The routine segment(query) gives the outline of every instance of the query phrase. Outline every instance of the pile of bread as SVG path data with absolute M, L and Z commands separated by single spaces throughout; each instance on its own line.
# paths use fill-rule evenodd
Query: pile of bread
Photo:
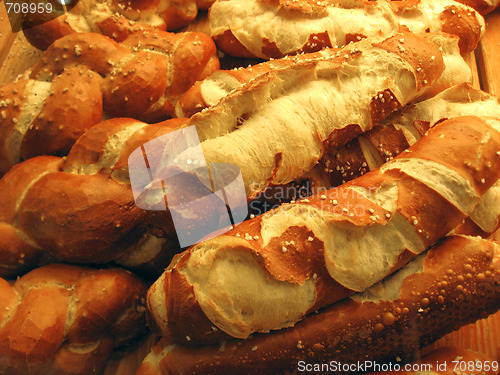
M 82 0 L 69 12 L 45 23 L 25 19 L 25 36 L 36 47 L 45 50 L 39 61 L 22 75 L 0 87 L 0 374 L 86 374 L 102 372 L 114 350 L 139 341 L 149 331 L 159 339 L 136 374 L 296 374 L 315 364 L 409 361 L 416 351 L 448 333 L 500 310 L 500 246 L 496 241 L 500 224 L 500 103 L 497 97 L 471 87 L 472 74 L 463 57 L 476 48 L 486 28 L 483 15 L 499 6 L 500 1 L 408 0 L 393 1 L 341 0 L 92 1 Z M 239 168 L 249 209 L 247 220 L 213 236 L 204 234 L 220 213 L 213 201 L 201 199 L 212 191 L 198 188 L 204 177 L 192 167 L 179 174 L 176 166 L 149 167 L 139 194 L 132 178 L 132 155 L 146 155 L 146 146 L 163 135 L 195 127 L 207 165 L 230 164 Z M 174 226 L 172 201 L 198 201 L 197 209 L 175 211 L 183 220 L 197 220 L 198 228 Z M 467 351 L 444 350 L 426 360 L 463 358 L 486 362 L 495 360 Z M 199 7 L 211 26 L 209 34 L 181 29 L 195 19 Z M 200 232 L 196 245 L 182 248 L 178 231 Z M 177 144 L 177 159 L 190 165 L 194 146 Z M 221 71 L 219 56 L 240 57 L 241 67 Z M 234 191 L 227 189 L 222 202 L 232 201 Z M 243 67 L 247 58 L 260 59 L 260 63 Z M 467 372 L 497 374 L 494 368 Z M 340 373 L 360 371 L 349 366 Z

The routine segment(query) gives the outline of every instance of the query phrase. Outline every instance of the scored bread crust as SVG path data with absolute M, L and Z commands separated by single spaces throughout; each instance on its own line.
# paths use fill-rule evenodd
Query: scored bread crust
M 460 36 L 460 48 L 462 52 L 470 52 L 476 47 L 484 30 L 484 21 L 481 15 L 471 8 L 453 0 L 368 1 L 364 0 L 319 1 L 299 0 L 295 1 L 279 0 L 217 0 L 210 9 L 209 16 L 212 37 L 220 49 L 229 54 L 242 57 L 279 58 L 289 54 L 318 51 L 326 47 L 338 47 L 369 37 L 385 38 L 404 29 L 417 33 L 432 32 L 445 32 Z
M 176 117 L 190 117 L 195 113 L 199 112 L 218 103 L 221 99 L 232 91 L 263 74 L 270 71 L 285 68 L 298 61 L 327 58 L 335 55 L 339 52 L 339 48 L 326 48 L 318 52 L 306 53 L 294 56 L 288 56 L 281 59 L 275 59 L 251 66 L 245 68 L 241 67 L 230 70 L 217 70 L 203 80 L 196 83 L 183 94 L 175 106 Z M 458 46 L 458 36 L 441 33 L 436 34 L 425 34 L 428 38 L 438 45 L 441 51 L 445 67 L 444 72 L 436 82 L 422 95 L 417 100 L 421 100 L 432 97 L 445 89 L 458 84 L 472 81 L 471 70 L 461 55 Z
M 165 335 L 170 335 L 180 342 L 193 343 L 219 341 L 229 335 L 245 339 L 255 331 L 264 332 L 293 325 L 307 314 L 337 301 L 356 291 L 364 290 L 403 265 L 449 232 L 472 212 L 480 199 L 500 177 L 500 121 L 492 118 L 462 117 L 444 122 L 432 128 L 426 136 L 401 155 L 378 169 L 346 184 L 292 204 L 287 204 L 241 224 L 224 235 L 199 243 L 177 257 L 148 293 L 148 305 L 152 324 Z
M 127 345 L 146 331 L 144 315 L 144 298 L 146 291 L 144 283 L 127 271 L 115 268 L 98 270 L 62 264 L 51 264 L 37 269 L 18 279 L 12 285 L 0 278 L 0 361 L 0 374 L 24 374 L 29 375 L 48 374 L 59 375 L 99 373 L 114 349 L 123 345 Z
M 298 362 L 317 363 L 328 363 L 332 361 L 349 364 L 359 361 L 395 361 L 397 357 L 407 358 L 416 350 L 463 326 L 493 313 L 499 309 L 500 255 L 498 243 L 472 237 L 452 236 L 445 238 L 429 251 L 421 255 L 398 272 L 364 292 L 311 315 L 291 328 L 266 334 L 256 334 L 245 340 L 230 340 L 219 345 L 191 346 L 173 343 L 171 339 L 165 337 L 147 356 L 137 374 L 143 375 L 178 374 L 225 374 L 235 372 L 249 374 L 298 374 Z M 346 369 L 341 373 L 351 373 Z
M 102 35 L 89 33 L 69 35 L 55 42 L 35 65 L 18 80 L 0 86 L 0 174 L 4 173 L 13 165 L 36 155 L 47 154 L 65 156 L 77 138 L 102 118 L 119 117 L 135 117 L 147 122 L 158 122 L 173 116 L 176 101 L 193 83 L 219 68 L 215 45 L 206 34 L 188 32 L 175 34 L 155 30 L 153 33 L 135 33 L 120 44 Z
M 67 35 L 77 33 L 100 33 L 120 42 L 127 38 L 131 34 L 138 31 L 154 32 L 160 30 L 175 30 L 187 25 L 194 20 L 198 12 L 198 8 L 207 9 L 214 0 L 166 0 L 158 1 L 130 0 L 126 1 L 120 0 L 79 0 L 77 4 L 67 12 L 62 13 L 56 18 L 49 20 L 45 19 L 46 15 L 38 13 L 29 13 L 24 17 L 22 26 L 26 38 L 30 44 L 39 49 L 45 50 L 55 41 Z
M 438 45 L 423 36 L 404 32 L 377 44 L 368 40 L 347 46 L 332 57 L 313 60 L 299 61 L 285 68 L 270 71 L 259 76 L 227 95 L 217 104 L 191 117 L 185 126 L 196 126 L 205 158 L 207 163 L 225 163 L 229 161 L 240 168 L 248 198 L 252 198 L 271 184 L 285 184 L 301 176 L 317 163 L 328 147 L 335 147 L 345 143 L 360 133 L 371 129 L 376 123 L 404 105 L 426 92 L 441 75 L 444 69 L 443 59 Z M 193 153 L 189 149 L 177 156 L 180 161 L 191 159 Z M 266 142 L 248 142 L 249 139 L 262 139 Z
M 500 6 L 500 0 L 456 0 L 458 1 L 473 8 L 477 11 L 483 15 L 485 15 L 491 12 Z M 391 0 L 394 1 L 399 1 L 397 0 Z

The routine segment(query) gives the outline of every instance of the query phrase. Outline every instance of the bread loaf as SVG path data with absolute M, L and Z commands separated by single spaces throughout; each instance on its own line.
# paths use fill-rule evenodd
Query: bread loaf
M 117 41 L 122 41 L 135 31 L 143 31 L 154 32 L 158 30 L 174 30 L 187 25 L 194 20 L 198 12 L 198 8 L 208 9 L 213 0 L 188 0 L 142 1 L 80 0 L 67 12 L 61 12 L 54 6 L 54 13 L 60 12 L 59 16 L 47 21 L 47 14 L 29 13 L 25 15 L 22 23 L 24 34 L 29 42 L 38 49 L 45 49 L 58 39 L 67 35 L 75 33 L 100 33 L 112 38 Z
M 403 108 L 393 114 L 369 131 L 358 136 L 344 146 L 328 150 L 319 163 L 307 174 L 285 186 L 271 186 L 249 204 L 251 214 L 258 215 L 284 202 L 291 202 L 345 183 L 379 167 L 384 163 L 391 160 L 421 138 L 429 128 L 446 119 L 472 114 L 500 118 L 500 105 L 498 99 L 465 83 L 448 89 L 435 97 Z M 455 229 L 456 233 L 480 235 L 487 238 L 500 224 L 500 180 L 488 190 L 465 223 Z
M 60 39 L 47 50 L 41 59 L 21 78 L 0 87 L 0 174 L 4 173 L 13 165 L 31 157 L 44 154 L 66 155 L 77 138 L 86 130 L 100 121 L 104 117 L 135 117 L 150 122 L 162 121 L 172 116 L 177 98 L 197 80 L 203 78 L 219 67 L 215 46 L 207 35 L 200 33 L 170 33 L 157 31 L 150 34 L 136 33 L 120 44 L 99 34 L 75 34 Z
M 262 332 L 292 326 L 310 312 L 329 305 L 357 291 L 362 291 L 394 271 L 445 235 L 473 211 L 480 199 L 499 178 L 500 148 L 499 120 L 491 118 L 462 117 L 441 123 L 430 130 L 428 134 L 404 153 L 379 169 L 339 187 L 292 204 L 287 204 L 241 224 L 228 233 L 198 244 L 177 257 L 148 293 L 148 305 L 153 325 L 165 335 L 171 335 L 181 342 L 195 343 L 217 341 L 229 336 L 244 338 L 257 331 Z
M 99 270 L 59 264 L 53 264 L 32 271 L 12 284 L 0 278 L 0 374 L 14 374 L 37 375 L 41 374 L 68 375 L 99 373 L 114 349 L 127 344 L 145 333 L 144 304 L 145 287 L 139 279 L 128 272 L 120 269 L 111 269 Z
M 475 49 L 484 30 L 484 21 L 480 15 L 470 7 L 452 0 L 386 1 L 382 0 L 374 1 L 360 0 L 318 1 L 299 0 L 295 1 L 243 0 L 216 0 L 210 10 L 209 17 L 212 36 L 220 49 L 229 54 L 242 57 L 277 58 L 290 54 L 318 51 L 326 47 L 342 46 L 367 37 L 388 37 L 404 29 L 415 33 L 434 32 L 445 32 L 460 36 L 460 48 L 462 52 L 469 52 Z
M 60 259 L 81 263 L 103 263 L 111 261 L 122 255 L 142 237 L 146 231 L 144 220 L 145 212 L 136 206 L 128 179 L 128 156 L 135 148 L 149 140 L 171 131 L 186 121 L 176 119 L 163 123 L 151 125 L 135 120 L 122 118 L 105 121 L 88 130 L 73 147 L 66 159 L 48 156 L 35 157 L 17 165 L 0 180 L 0 221 L 5 224 L 1 227 L 13 234 L 8 237 L 3 237 L 1 254 L 11 259 L 11 263 L 2 268 L 12 268 L 7 275 L 17 275 L 23 268 L 23 264 L 18 262 L 19 258 L 27 264 L 35 265 L 42 249 Z
M 175 111 L 177 117 L 190 117 L 195 113 L 199 112 L 218 103 L 222 98 L 251 80 L 267 72 L 278 69 L 282 69 L 299 61 L 326 58 L 337 55 L 339 48 L 327 48 L 318 52 L 306 53 L 294 56 L 287 56 L 281 59 L 275 59 L 251 66 L 245 68 L 241 67 L 230 70 L 219 70 L 215 71 L 203 80 L 196 83 L 183 94 L 177 103 Z M 422 95 L 417 99 L 422 100 L 434 96 L 438 93 L 452 86 L 472 81 L 471 70 L 460 54 L 458 46 L 459 37 L 438 32 L 437 34 L 427 34 L 426 36 L 439 46 L 444 62 L 445 68 L 439 79 Z
M 1 261 L 0 270 L 0 278 L 13 278 L 35 267 L 38 263 L 43 253 L 38 245 L 32 241 L 17 228 L 17 212 L 19 204 L 29 188 L 41 177 L 47 174 L 53 173 L 60 170 L 62 163 L 62 159 L 57 157 L 47 156 L 42 156 L 19 164 L 0 180 L 0 257 Z
M 375 362 L 381 363 L 396 362 L 396 357 L 407 358 L 417 349 L 464 325 L 468 324 L 499 309 L 500 254 L 498 245 L 489 241 L 470 237 L 455 236 L 446 238 L 428 252 L 421 255 L 398 272 L 364 292 L 347 299 L 308 317 L 291 328 L 267 334 L 256 334 L 245 340 L 230 340 L 219 345 L 189 346 L 174 344 L 167 338 L 163 339 L 146 358 L 138 371 L 137 375 L 212 374 L 294 374 L 306 371 L 306 365 L 334 364 L 355 367 L 339 367 L 335 370 L 329 367 L 328 371 L 346 374 L 374 369 L 365 367 L 359 368 L 358 363 Z
M 309 61 L 300 61 L 287 68 L 270 71 L 249 82 L 225 97 L 216 105 L 191 117 L 185 126 L 196 126 L 205 158 L 207 163 L 231 163 L 240 168 L 248 197 L 252 198 L 271 184 L 284 184 L 292 181 L 312 168 L 323 155 L 327 148 L 343 144 L 360 133 L 369 130 L 379 121 L 397 109 L 426 92 L 439 77 L 444 69 L 442 56 L 437 45 L 425 37 L 405 32 L 380 43 L 373 43 L 368 40 L 347 46 L 333 57 Z M 155 206 L 155 199 L 164 200 L 163 195 L 151 188 L 149 198 Z M 192 158 L 192 151 L 188 149 L 177 157 L 180 161 Z

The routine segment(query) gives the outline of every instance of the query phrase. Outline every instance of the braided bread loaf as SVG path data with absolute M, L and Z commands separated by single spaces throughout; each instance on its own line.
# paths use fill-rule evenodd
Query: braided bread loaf
M 36 13 L 30 13 L 25 16 L 22 26 L 27 40 L 36 48 L 44 50 L 58 39 L 67 35 L 75 33 L 100 33 L 121 42 L 134 32 L 139 31 L 175 30 L 188 24 L 195 19 L 199 8 L 207 9 L 214 0 L 171 0 L 155 1 L 119 0 L 115 1 L 109 0 L 80 0 L 69 12 L 60 12 L 59 16 L 51 20 L 44 19 L 47 15 Z
M 326 47 L 340 46 L 369 37 L 387 37 L 402 30 L 408 30 L 415 33 L 434 32 L 445 32 L 460 36 L 460 48 L 463 53 L 474 50 L 484 30 L 484 20 L 474 9 L 452 0 L 387 1 L 383 0 L 374 1 L 362 0 L 321 1 L 299 0 L 294 1 L 246 0 L 217 0 L 211 7 L 209 15 L 212 36 L 220 49 L 229 54 L 243 57 L 278 58 L 284 55 L 318 51 Z
M 405 107 L 386 118 L 371 130 L 355 138 L 344 146 L 328 150 L 318 164 L 308 173 L 286 186 L 271 186 L 249 204 L 251 214 L 258 215 L 284 202 L 291 202 L 345 183 L 379 167 L 384 163 L 391 160 L 421 138 L 429 128 L 446 119 L 470 115 L 487 116 L 500 118 L 500 104 L 498 99 L 465 83 L 449 88 L 433 98 Z M 483 196 L 465 224 L 455 230 L 460 233 L 480 235 L 486 237 L 495 231 L 500 224 L 500 180 Z
M 256 334 L 245 340 L 230 340 L 219 345 L 193 346 L 175 344 L 168 338 L 163 339 L 145 359 L 136 375 L 211 374 L 243 373 L 248 374 L 296 374 L 308 371 L 300 365 L 315 364 L 354 365 L 354 370 L 350 367 L 342 367 L 330 372 L 346 374 L 360 371 L 356 365 L 365 361 L 395 361 L 397 357 L 406 358 L 419 348 L 464 325 L 471 323 L 500 309 L 500 247 L 491 241 L 469 237 L 454 236 L 446 238 L 429 251 L 423 254 L 402 269 L 363 293 L 356 295 L 308 317 L 291 328 L 266 334 Z M 174 285 L 170 285 L 169 292 L 178 292 Z M 266 289 L 255 288 L 260 294 Z
M 114 260 L 126 252 L 128 248 L 141 238 L 146 231 L 143 221 L 145 212 L 136 206 L 128 180 L 128 170 L 127 159 L 130 152 L 148 140 L 169 132 L 185 121 L 175 119 L 167 122 L 151 125 L 130 119 L 111 119 L 94 126 L 77 142 L 66 159 L 50 156 L 39 156 L 15 165 L 0 181 L 0 218 L 1 226 L 0 257 L 11 261 L 2 265 L 2 276 L 15 276 L 36 264 L 44 250 L 60 259 L 80 263 L 104 263 Z
M 0 174 L 4 173 L 13 165 L 31 157 L 44 154 L 66 155 L 72 145 L 83 132 L 100 121 L 102 117 L 135 117 L 150 122 L 158 122 L 172 116 L 177 98 L 197 80 L 203 78 L 219 67 L 215 46 L 207 35 L 200 33 L 182 33 L 178 34 L 156 31 L 152 33 L 136 33 L 120 44 L 99 34 L 75 34 L 60 39 L 49 48 L 38 63 L 20 79 L 0 87 Z
M 86 375 L 99 372 L 114 349 L 127 344 L 145 332 L 144 305 L 145 287 L 141 281 L 127 271 L 116 269 L 97 270 L 61 264 L 54 264 L 36 269 L 16 281 L 12 286 L 4 279 L 0 279 L 0 373 L 32 375 L 46 374 L 55 375 Z
M 428 134 L 403 154 L 376 170 L 340 187 L 292 204 L 287 204 L 241 224 L 224 235 L 199 243 L 177 257 L 148 293 L 148 305 L 153 322 L 163 334 L 172 335 L 181 342 L 207 342 L 221 340 L 229 335 L 244 338 L 257 331 L 262 332 L 292 326 L 309 313 L 331 304 L 357 291 L 362 291 L 396 270 L 449 232 L 473 211 L 479 200 L 500 177 L 500 121 L 492 118 L 462 117 L 441 123 L 430 130 Z

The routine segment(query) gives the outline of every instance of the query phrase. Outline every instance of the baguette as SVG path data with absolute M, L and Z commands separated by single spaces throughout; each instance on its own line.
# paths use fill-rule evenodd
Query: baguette
M 230 70 L 217 70 L 203 80 L 196 83 L 182 95 L 176 105 L 176 117 L 191 117 L 192 115 L 216 104 L 225 96 L 234 90 L 263 74 L 270 71 L 285 68 L 299 61 L 327 58 L 338 53 L 339 48 L 327 48 L 318 52 L 308 53 L 268 61 L 245 68 L 241 67 Z M 418 99 L 423 100 L 434 96 L 440 92 L 452 86 L 472 81 L 471 70 L 460 54 L 458 44 L 459 38 L 453 35 L 439 33 L 425 35 L 440 47 L 445 67 L 444 71 L 438 80 L 422 95 Z
M 434 32 L 444 32 L 460 36 L 460 48 L 463 53 L 474 50 L 484 31 L 484 21 L 480 14 L 471 8 L 458 2 L 450 0 L 390 1 L 379 0 L 375 2 L 363 0 L 359 1 L 346 0 L 319 2 L 303 0 L 292 1 L 246 0 L 217 0 L 211 7 L 209 15 L 211 35 L 220 49 L 231 55 L 244 57 L 279 58 L 286 55 L 317 51 L 327 47 L 341 46 L 368 37 L 386 38 L 404 29 L 415 33 Z
M 474 210 L 481 197 L 498 180 L 500 173 L 500 121 L 492 118 L 462 117 L 446 121 L 432 128 L 426 136 L 401 155 L 379 169 L 339 187 L 293 204 L 287 204 L 241 224 L 224 235 L 199 243 L 177 257 L 148 293 L 148 304 L 152 325 L 164 335 L 171 335 L 181 342 L 201 343 L 219 341 L 229 336 L 246 338 L 254 332 L 262 332 L 292 326 L 310 312 L 329 305 L 357 291 L 362 291 L 396 270 L 449 232 Z
M 25 37 L 34 47 L 44 50 L 57 40 L 67 35 L 77 33 L 100 33 L 120 42 L 136 31 L 145 31 L 153 33 L 162 30 L 175 30 L 188 24 L 195 19 L 199 8 L 207 9 L 214 0 L 188 0 L 178 1 L 174 0 L 154 1 L 142 1 L 80 0 L 67 12 L 61 12 L 54 7 L 53 19 L 47 19 L 47 14 L 29 13 L 24 16 L 22 25 Z
M 490 241 L 471 237 L 453 236 L 445 239 L 429 251 L 420 256 L 398 272 L 364 292 L 347 299 L 308 317 L 291 328 L 267 334 L 256 334 L 246 340 L 233 340 L 211 346 L 185 346 L 173 343 L 167 338 L 163 339 L 146 358 L 136 375 L 213 374 L 295 374 L 307 369 L 300 369 L 307 364 L 345 364 L 355 368 L 340 367 L 337 371 L 343 374 L 370 369 L 357 367 L 356 363 L 394 361 L 397 357 L 408 358 L 416 350 L 450 332 L 494 312 L 500 308 L 500 254 L 498 245 Z
M 103 118 L 129 116 L 149 122 L 158 122 L 173 116 L 176 101 L 195 81 L 203 78 L 219 67 L 215 45 L 206 34 L 198 33 L 170 33 L 157 31 L 151 34 L 135 33 L 120 44 L 99 34 L 85 34 L 71 35 L 60 39 L 51 46 L 37 63 L 21 78 L 0 87 L 0 175 L 4 173 L 13 165 L 34 156 L 47 154 L 65 156 L 78 137 Z
M 145 285 L 129 272 L 119 269 L 98 270 L 61 264 L 52 264 L 32 271 L 11 285 L 5 279 L 0 279 L 0 348 L 0 373 L 7 375 L 13 374 L 34 375 L 44 374 L 57 375 L 86 375 L 100 372 L 114 348 L 128 344 L 145 332 L 144 305 Z

